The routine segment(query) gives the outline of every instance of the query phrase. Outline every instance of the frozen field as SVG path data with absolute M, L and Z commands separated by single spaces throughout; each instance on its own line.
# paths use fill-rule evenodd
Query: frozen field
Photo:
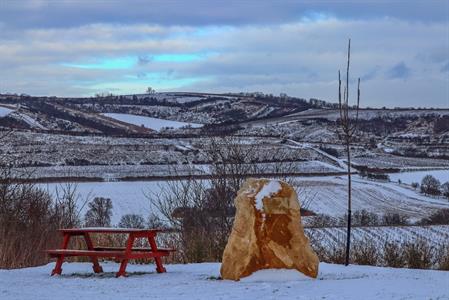
M 352 205 L 352 212 L 364 209 L 377 214 L 397 213 L 418 219 L 430 214 L 436 209 L 449 208 L 449 201 L 442 199 L 432 198 L 422 195 L 406 186 L 401 186 L 395 183 L 366 180 L 357 176 L 353 178 Z M 340 216 L 346 213 L 347 207 L 347 181 L 345 177 L 324 177 L 304 178 L 298 179 L 296 185 L 300 186 L 299 191 L 300 201 L 309 202 L 309 208 L 316 213 L 321 213 L 333 216 Z
M 63 275 L 56 277 L 49 277 L 53 264 L 40 267 L 11 270 L 0 270 L 0 294 L 2 299 L 12 300 L 83 299 L 249 299 L 420 299 L 449 299 L 449 272 L 441 271 L 384 268 L 365 266 L 345 266 L 320 263 L 318 279 L 311 279 L 294 270 L 263 270 L 239 281 L 218 280 L 220 263 L 212 263 L 177 265 L 166 265 L 167 273 L 161 274 L 154 273 L 154 265 L 129 265 L 130 277 L 117 279 L 113 277 L 118 267 L 116 263 L 103 263 L 104 273 L 100 275 L 93 275 L 90 263 L 65 263 L 63 267 Z
M 446 182 L 449 182 L 449 169 L 446 170 L 437 170 L 421 171 L 405 172 L 395 173 L 389 174 L 390 180 L 395 181 L 397 182 L 399 178 L 403 182 L 401 183 L 412 184 L 410 183 L 416 182 L 420 184 L 423 178 L 427 175 L 431 175 L 438 179 L 442 184 Z
M 402 244 L 408 242 L 415 242 L 419 239 L 426 241 L 428 245 L 434 246 L 436 250 L 443 245 L 449 245 L 449 225 L 433 225 L 431 226 L 385 226 L 363 227 L 354 227 L 351 232 L 353 242 L 362 242 L 371 241 L 375 243 L 379 250 L 383 248 L 385 242 L 393 242 L 398 244 Z M 330 247 L 338 245 L 344 247 L 346 240 L 346 227 L 331 227 L 329 228 L 306 228 L 305 231 L 309 238 L 318 242 L 324 246 Z
M 0 118 L 3 117 L 4 117 L 11 113 L 14 110 L 1 106 L 0 107 Z
M 200 175 L 206 175 L 211 173 L 209 171 L 210 165 L 202 164 L 182 164 L 172 165 L 156 164 L 144 165 L 108 165 L 104 166 L 100 165 L 90 166 L 58 166 L 30 168 L 14 168 L 12 173 L 18 177 L 29 169 L 30 178 L 39 179 L 76 177 L 85 179 L 87 178 L 99 180 L 103 179 L 106 181 L 123 179 L 129 177 L 145 179 L 151 178 L 156 179 L 175 176 Z M 287 171 L 291 174 L 311 174 L 320 175 L 341 173 L 342 169 L 321 161 L 300 161 L 296 162 L 288 163 Z M 280 173 L 284 170 L 281 163 L 258 163 L 257 166 L 259 171 L 267 174 Z
M 80 196 L 78 201 L 79 205 L 79 208 L 82 208 L 82 217 L 86 209 L 86 206 L 82 207 L 86 200 L 95 197 L 102 197 L 111 198 L 113 205 L 113 209 L 112 224 L 117 224 L 120 220 L 121 216 L 127 214 L 140 214 L 146 217 L 152 212 L 149 200 L 145 196 L 145 194 L 152 193 L 157 193 L 164 184 L 163 181 L 138 181 L 134 182 L 95 182 L 75 183 Z M 40 184 L 40 186 L 55 194 L 57 189 L 61 189 L 65 184 L 61 184 L 52 183 L 50 184 Z
M 415 219 L 419 219 L 427 216 L 435 210 L 443 208 L 449 208 L 449 201 L 443 199 L 431 198 L 420 194 L 406 186 L 401 186 L 394 183 L 385 183 L 366 180 L 356 177 L 353 182 L 353 211 L 364 209 L 379 214 L 390 212 L 397 212 Z M 166 183 L 162 181 L 135 181 L 131 182 L 95 182 L 77 183 L 77 188 L 80 194 L 80 205 L 87 197 L 91 199 L 96 196 L 111 198 L 113 205 L 113 212 L 112 223 L 117 225 L 122 215 L 132 213 L 147 215 L 152 211 L 149 201 L 144 195 L 150 193 L 158 193 Z M 333 216 L 341 216 L 345 214 L 347 209 L 347 182 L 345 177 L 304 177 L 295 179 L 295 185 L 299 186 L 298 190 L 300 201 L 308 203 L 308 208 L 317 213 L 327 214 Z M 40 185 L 53 193 L 60 184 L 53 183 Z
M 198 128 L 203 126 L 202 124 L 190 123 L 174 121 L 155 118 L 135 115 L 128 114 L 112 113 L 105 113 L 103 115 L 120 121 L 138 126 L 144 126 L 144 127 L 158 131 L 166 127 L 170 127 L 175 129 L 183 127 L 188 126 L 195 128 Z

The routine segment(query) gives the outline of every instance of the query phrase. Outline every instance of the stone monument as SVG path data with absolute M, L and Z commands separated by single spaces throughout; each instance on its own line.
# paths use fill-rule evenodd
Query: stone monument
M 301 223 L 300 206 L 295 190 L 285 182 L 266 179 L 248 179 L 241 187 L 235 200 L 236 214 L 231 234 L 223 254 L 222 264 L 220 272 L 223 279 L 238 280 L 243 277 L 247 276 L 258 270 L 271 268 L 278 269 L 295 269 L 311 277 L 316 278 L 318 273 L 319 259 L 310 246 L 309 241 L 305 234 Z

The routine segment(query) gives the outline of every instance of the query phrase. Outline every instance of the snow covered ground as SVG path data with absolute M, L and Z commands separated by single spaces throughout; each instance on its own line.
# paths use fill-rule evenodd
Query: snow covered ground
M 371 181 L 355 177 L 353 181 L 353 211 L 365 209 L 380 215 L 389 212 L 396 212 L 410 217 L 415 220 L 429 215 L 435 210 L 449 207 L 449 202 L 443 199 L 433 198 L 422 195 L 406 186 L 401 186 L 395 183 Z M 156 211 L 151 208 L 149 201 L 145 194 L 158 193 L 166 183 L 165 181 L 143 181 L 119 182 L 90 182 L 76 183 L 80 198 L 80 206 L 86 198 L 105 197 L 112 199 L 113 208 L 112 224 L 118 224 L 122 215 L 133 213 L 141 214 L 145 217 Z M 345 177 L 322 176 L 318 177 L 295 177 L 295 185 L 300 186 L 297 189 L 300 200 L 308 205 L 307 207 L 315 212 L 337 217 L 345 214 L 347 209 L 347 182 Z M 54 194 L 57 187 L 62 188 L 60 183 L 40 184 L 38 185 Z M 85 214 L 85 206 L 81 215 Z
M 193 128 L 198 128 L 203 126 L 202 124 L 181 122 L 161 119 L 149 117 L 133 115 L 129 114 L 111 113 L 105 113 L 103 115 L 120 121 L 138 126 L 143 126 L 147 128 L 159 131 L 164 128 L 169 127 L 177 129 L 182 127 L 189 126 Z
M 113 214 L 111 220 L 113 224 L 118 224 L 122 216 L 126 214 L 140 214 L 146 218 L 149 215 L 153 212 L 149 201 L 145 195 L 159 192 L 164 183 L 163 181 L 146 181 L 126 182 L 94 182 L 76 183 L 76 189 L 80 196 L 78 203 L 79 208 L 82 209 L 81 217 L 82 215 L 83 217 L 88 205 L 83 206 L 88 198 L 90 200 L 94 197 L 102 197 L 111 198 L 113 205 Z M 39 186 L 47 190 L 54 195 L 56 194 L 56 190 L 64 187 L 64 184 L 50 183 L 52 184 L 39 184 Z
M 412 189 L 408 186 L 400 185 L 390 182 L 370 181 L 354 175 L 352 185 L 352 212 L 364 209 L 377 214 L 396 213 L 407 216 L 413 219 L 418 219 L 428 215 L 438 209 L 449 208 L 449 202 L 443 199 L 433 198 L 425 196 Z M 298 191 L 300 200 L 308 204 L 308 208 L 317 213 L 321 213 L 333 216 L 340 216 L 346 213 L 347 207 L 347 179 L 343 176 L 336 177 L 322 177 L 298 178 L 296 183 L 299 187 Z
M 218 280 L 220 263 L 189 264 L 183 265 L 166 265 L 167 273 L 157 274 L 153 265 L 129 265 L 130 277 L 117 279 L 113 275 L 118 269 L 117 263 L 103 263 L 104 274 L 96 275 L 92 273 L 91 263 L 65 263 L 63 267 L 63 275 L 56 277 L 49 277 L 53 264 L 40 267 L 11 270 L 0 270 L 0 298 L 5 300 L 78 299 L 250 299 L 449 299 L 449 272 L 424 270 L 399 269 L 352 265 L 346 266 L 321 263 L 318 279 L 311 279 L 294 270 L 263 270 L 239 281 Z
M 382 250 L 385 242 L 393 242 L 400 245 L 409 242 L 413 243 L 419 240 L 423 240 L 429 245 L 438 250 L 443 245 L 449 245 L 449 225 L 433 225 L 431 226 L 385 226 L 363 227 L 356 227 L 352 228 L 351 233 L 353 243 L 371 241 L 378 247 L 380 253 Z M 328 227 L 326 228 L 306 228 L 305 231 L 311 241 L 317 241 L 320 245 L 330 249 L 335 246 L 339 246 L 344 247 L 346 240 L 346 227 Z
M 407 172 L 393 173 L 389 174 L 390 179 L 397 182 L 399 178 L 403 183 L 410 184 L 414 182 L 416 182 L 420 184 L 423 178 L 427 175 L 431 175 L 438 179 L 442 184 L 446 182 L 449 182 L 449 169 L 445 170 L 437 170 L 417 171 Z
M 14 110 L 4 107 L 0 106 L 0 117 L 4 117 L 11 113 Z

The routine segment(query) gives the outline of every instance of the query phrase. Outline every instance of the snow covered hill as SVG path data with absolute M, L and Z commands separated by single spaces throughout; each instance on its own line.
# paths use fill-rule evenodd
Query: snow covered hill
M 294 270 L 266 270 L 260 271 L 238 282 L 223 280 L 218 280 L 220 263 L 212 263 L 177 265 L 166 265 L 167 273 L 157 274 L 153 265 L 129 265 L 130 277 L 117 279 L 113 276 L 119 265 L 112 263 L 102 263 L 105 273 L 98 275 L 92 273 L 91 263 L 71 263 L 63 265 L 63 275 L 58 277 L 49 277 L 53 264 L 40 267 L 11 270 L 0 270 L 0 299 L 16 300 L 79 299 L 136 299 L 281 299 L 433 299 L 449 299 L 449 272 L 439 271 L 383 268 L 366 266 L 346 266 L 321 263 L 318 279 L 311 279 Z
M 142 126 L 151 129 L 159 131 L 165 127 L 178 128 L 189 126 L 193 128 L 198 128 L 202 126 L 202 124 L 182 122 L 161 119 L 149 117 L 133 115 L 131 114 L 107 113 L 106 112 L 105 116 L 138 126 Z

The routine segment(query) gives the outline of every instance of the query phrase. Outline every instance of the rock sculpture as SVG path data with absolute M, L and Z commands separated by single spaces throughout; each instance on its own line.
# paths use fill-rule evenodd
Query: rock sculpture
M 258 270 L 272 268 L 281 269 L 296 269 L 308 276 L 316 278 L 318 273 L 319 259 L 309 244 L 309 240 L 305 235 L 301 224 L 300 205 L 295 190 L 286 183 L 281 181 L 264 179 L 248 179 L 241 187 L 235 200 L 236 214 L 231 234 L 223 254 L 221 273 L 222 279 L 238 280 L 243 277 L 247 276 Z

